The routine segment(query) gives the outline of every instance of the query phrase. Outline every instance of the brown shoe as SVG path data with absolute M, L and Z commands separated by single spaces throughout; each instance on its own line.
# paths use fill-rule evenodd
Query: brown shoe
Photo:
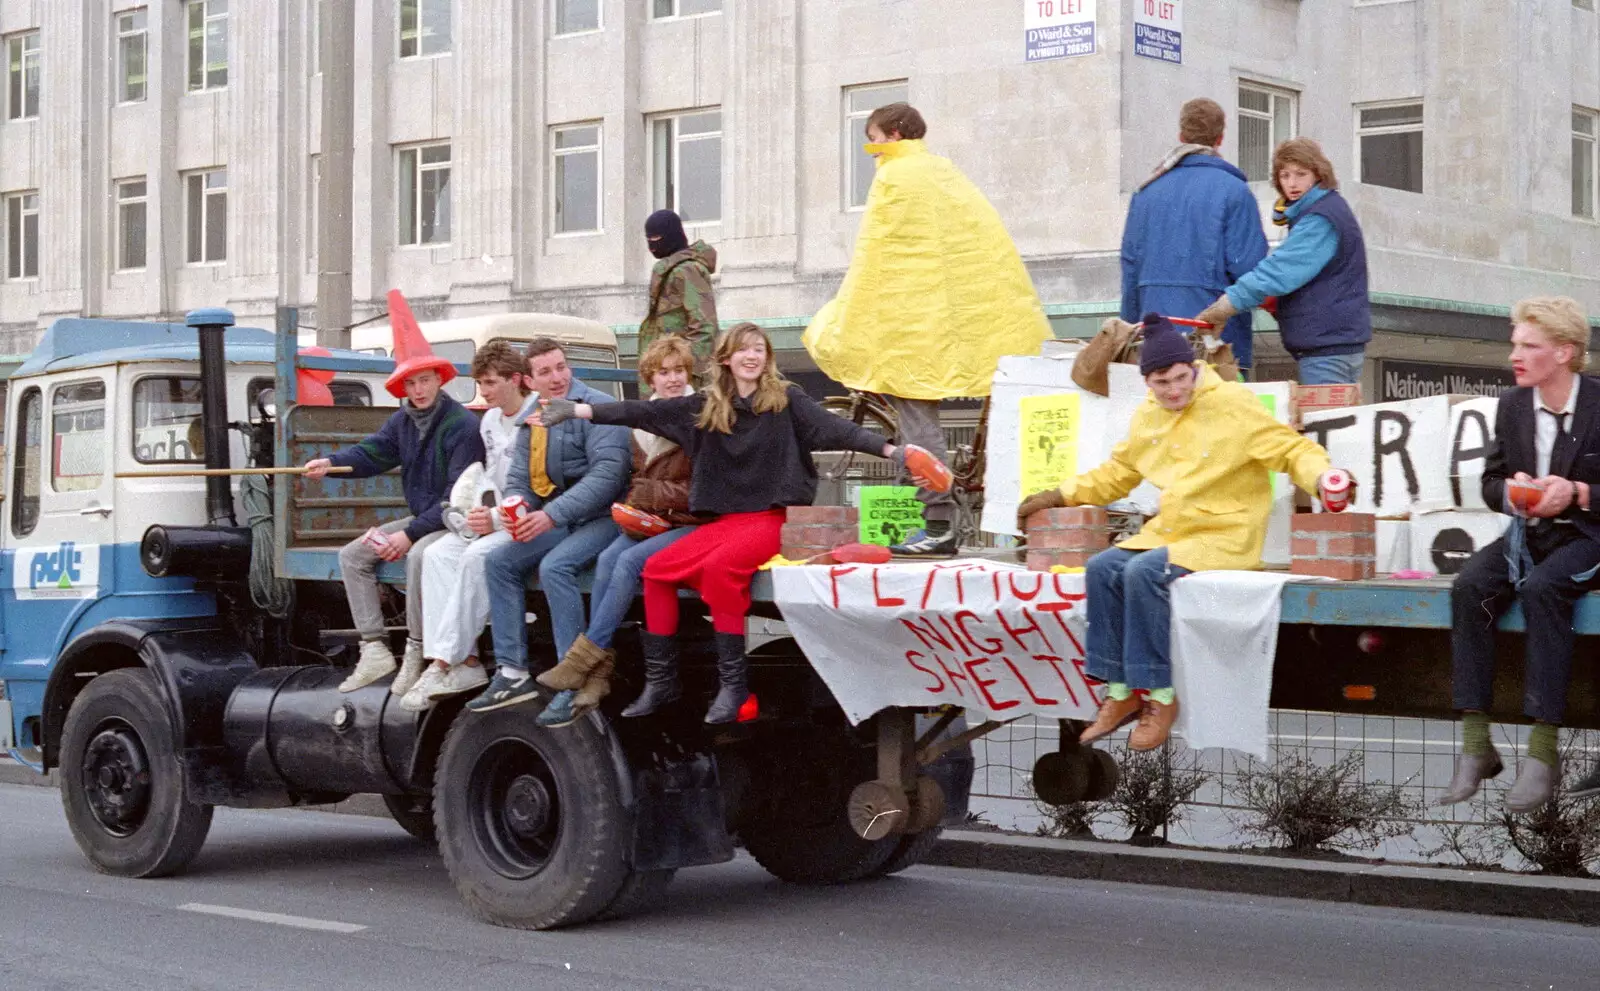
M 610 693 L 611 679 L 614 672 L 614 651 L 608 650 L 605 656 L 590 673 L 582 688 L 578 690 L 573 700 L 573 709 L 579 711 L 587 711 L 596 707 Z
M 1147 699 L 1139 716 L 1138 724 L 1129 736 L 1129 748 L 1136 751 L 1146 751 L 1158 748 L 1167 740 L 1178 713 L 1178 700 L 1167 706 Z
M 1094 723 L 1080 735 L 1079 742 L 1083 745 L 1107 736 L 1138 717 L 1142 707 L 1142 701 L 1138 695 L 1130 695 L 1127 699 L 1117 700 L 1108 697 L 1101 707 Z
M 577 690 L 583 686 L 591 671 L 609 655 L 614 656 L 611 652 L 597 646 L 584 635 L 580 634 L 557 666 L 538 675 L 536 680 L 541 685 L 554 691 Z

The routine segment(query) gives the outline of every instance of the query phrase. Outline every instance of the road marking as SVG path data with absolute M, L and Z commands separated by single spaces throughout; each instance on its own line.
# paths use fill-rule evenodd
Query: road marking
M 357 924 L 311 918 L 224 906 L 199 903 L 188 903 L 178 906 L 180 910 L 312 930 L 349 934 L 365 930 L 366 926 Z

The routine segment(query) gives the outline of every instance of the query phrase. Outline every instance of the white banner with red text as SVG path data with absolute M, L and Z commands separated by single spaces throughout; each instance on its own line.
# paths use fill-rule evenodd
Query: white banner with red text
M 1029 714 L 1053 718 L 1093 720 L 1100 700 L 1084 676 L 1086 616 L 1084 575 L 1033 572 L 1015 565 L 978 560 L 960 560 L 940 563 L 782 567 L 772 569 L 775 598 L 790 632 L 854 725 L 885 708 L 956 705 L 1001 721 Z

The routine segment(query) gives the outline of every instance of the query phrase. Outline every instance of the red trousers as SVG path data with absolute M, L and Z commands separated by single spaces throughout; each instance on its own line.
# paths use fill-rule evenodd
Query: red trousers
M 743 634 L 750 605 L 750 582 L 757 569 L 779 552 L 786 510 L 778 509 L 761 512 L 727 515 L 697 528 L 694 532 L 649 558 L 642 575 L 647 631 L 659 635 L 673 635 L 679 630 L 679 589 L 693 588 L 708 607 L 716 632 Z

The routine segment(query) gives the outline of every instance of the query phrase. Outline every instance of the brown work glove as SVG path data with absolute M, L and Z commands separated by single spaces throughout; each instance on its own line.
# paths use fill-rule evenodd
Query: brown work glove
M 1196 316 L 1196 320 L 1210 324 L 1212 328 L 1220 332 L 1226 322 L 1239 312 L 1225 293 Z
M 1053 488 L 1035 493 L 1026 498 L 1019 506 L 1017 512 L 1018 528 L 1025 533 L 1027 528 L 1027 519 L 1034 514 L 1041 511 L 1066 506 L 1065 500 L 1059 489 Z

